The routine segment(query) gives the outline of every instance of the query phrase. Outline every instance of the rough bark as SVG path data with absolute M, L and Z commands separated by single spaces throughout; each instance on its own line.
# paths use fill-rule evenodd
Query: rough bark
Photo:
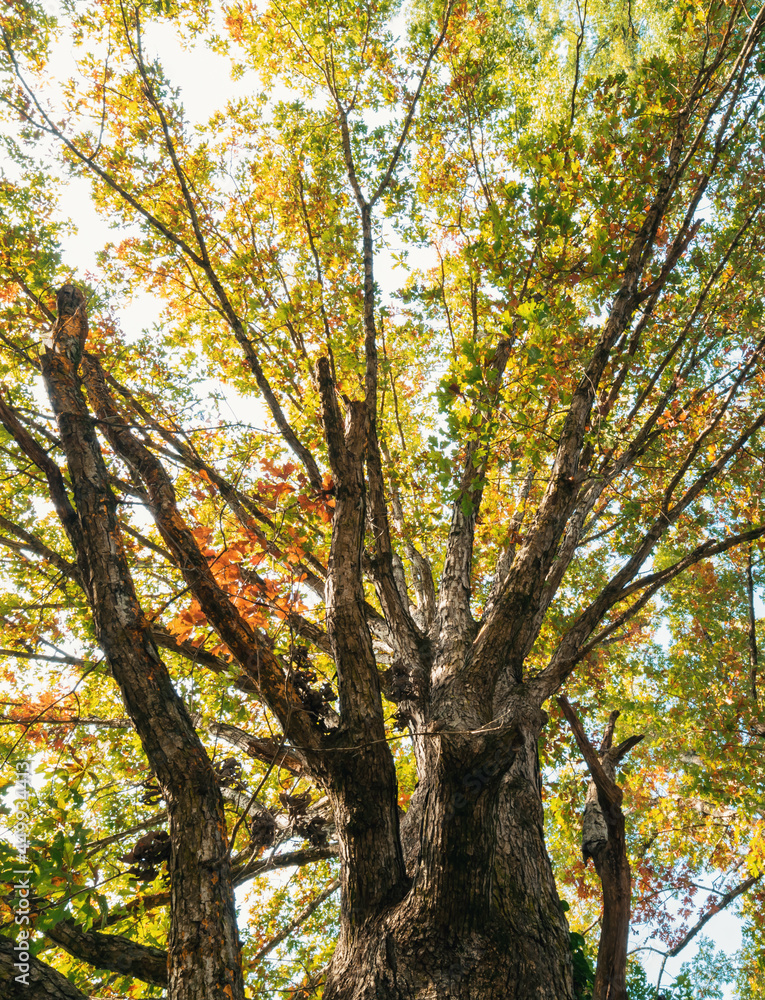
M 143 945 L 121 935 L 106 934 L 91 930 L 85 932 L 68 919 L 44 931 L 49 939 L 75 957 L 97 968 L 131 976 L 144 982 L 166 987 L 168 982 L 168 957 L 167 952 L 155 947 Z
M 439 735 L 431 754 L 435 766 L 413 796 L 404 835 L 409 841 L 410 887 L 401 902 L 367 918 L 359 926 L 343 928 L 324 993 L 326 1000 L 480 1000 L 495 996 L 542 1000 L 568 1000 L 574 996 L 568 934 L 543 839 L 541 790 L 536 748 L 542 713 L 531 714 L 477 754 L 471 753 L 463 736 Z
M 369 425 L 365 404 L 352 402 L 347 429 L 343 425 L 327 358 L 322 358 L 318 370 L 323 419 L 336 492 L 326 594 L 327 628 L 337 669 L 339 702 L 344 727 L 336 737 L 331 733 L 326 739 L 336 752 L 332 765 L 319 758 L 316 767 L 326 786 L 340 836 L 343 926 L 350 935 L 383 906 L 398 901 L 405 887 L 405 869 L 399 833 L 396 773 L 386 739 L 378 672 L 365 613 L 361 567 L 366 517 L 366 495 L 362 465 Z
M 134 433 L 97 361 L 83 353 L 87 335 L 82 296 L 71 285 L 62 289 L 51 343 L 41 365 L 59 426 L 74 498 L 59 468 L 0 399 L 0 416 L 21 449 L 47 476 L 50 496 L 77 554 L 75 567 L 12 526 L 0 545 L 25 546 L 82 586 L 90 602 L 96 631 L 167 801 L 172 843 L 169 996 L 174 1000 L 242 997 L 232 884 L 288 860 L 245 860 L 235 873 L 227 860 L 225 820 L 213 770 L 156 649 L 159 643 L 219 671 L 222 662 L 152 630 L 141 614 L 121 544 L 110 480 L 78 378 L 80 363 L 99 430 L 132 473 L 133 491 L 151 511 L 164 544 L 153 551 L 175 567 L 254 691 L 282 723 L 285 745 L 273 753 L 230 728 L 221 733 L 255 756 L 285 759 L 326 789 L 339 841 L 342 895 L 340 936 L 324 992 L 325 1000 L 470 1000 L 507 996 L 525 1000 L 574 1000 L 568 933 L 544 844 L 537 742 L 543 721 L 542 706 L 602 634 L 595 630 L 620 601 L 635 600 L 601 628 L 615 630 L 668 580 L 694 562 L 765 533 L 765 528 L 700 545 L 666 569 L 638 577 L 662 536 L 740 452 L 765 421 L 760 415 L 700 474 L 690 467 L 708 432 L 701 433 L 673 473 L 657 517 L 606 586 L 574 619 L 545 668 L 529 677 L 526 660 L 609 478 L 628 469 L 649 440 L 678 380 L 626 445 L 596 462 L 587 438 L 597 394 L 608 393 L 609 372 L 628 364 L 620 344 L 634 355 L 651 309 L 699 225 L 693 217 L 726 143 L 739 92 L 765 25 L 765 7 L 756 15 L 738 54 L 728 52 L 730 31 L 687 89 L 667 128 L 671 134 L 621 266 L 608 314 L 582 367 L 556 441 L 550 474 L 499 572 L 482 622 L 473 621 L 474 532 L 482 494 L 483 450 L 492 448 L 492 395 L 475 407 L 482 440 L 466 443 L 438 594 L 428 583 L 429 567 L 415 558 L 423 615 L 413 617 L 400 556 L 394 549 L 378 429 L 378 368 L 372 208 L 394 176 L 427 71 L 446 35 L 451 2 L 411 100 L 397 146 L 371 196 L 365 196 L 357 173 L 346 104 L 330 60 L 323 68 L 336 111 L 347 176 L 359 209 L 365 366 L 363 399 L 338 398 L 333 359 L 320 358 L 316 378 L 335 500 L 328 567 L 306 560 L 305 583 L 326 600 L 326 632 L 293 614 L 288 624 L 334 659 L 340 707 L 339 726 L 329 727 L 311 710 L 266 637 L 249 625 L 221 586 L 182 515 L 171 480 L 149 435 L 157 432 L 187 467 L 205 476 L 231 510 L 281 560 L 267 514 L 125 396 L 144 422 L 146 434 Z M 291 424 L 265 373 L 246 321 L 209 255 L 201 201 L 189 185 L 158 91 L 142 58 L 138 11 L 124 24 L 151 113 L 157 117 L 188 219 L 181 238 L 63 133 L 34 97 L 26 118 L 35 117 L 185 259 L 235 336 L 286 445 L 299 457 L 313 490 L 324 493 L 322 470 Z M 604 886 L 605 915 L 596 987 L 597 1000 L 622 1000 L 630 876 L 614 765 L 625 746 L 598 754 L 574 726 L 595 782 L 588 803 L 586 852 L 594 858 Z M 372 632 L 392 649 L 400 712 L 410 725 L 420 783 L 403 824 L 399 818 L 395 767 L 387 738 Z M 666 367 L 663 361 L 649 378 L 629 425 L 636 421 Z M 497 394 L 512 341 L 496 343 Z M 364 598 L 364 569 L 374 582 L 382 616 Z M 760 360 L 761 344 L 741 370 L 737 393 Z M 728 55 L 735 60 L 715 86 L 710 81 Z M 684 205 L 673 202 L 683 183 L 690 186 Z M 722 421 L 728 403 L 721 402 L 712 419 Z M 334 847 L 302 854 L 328 858 Z

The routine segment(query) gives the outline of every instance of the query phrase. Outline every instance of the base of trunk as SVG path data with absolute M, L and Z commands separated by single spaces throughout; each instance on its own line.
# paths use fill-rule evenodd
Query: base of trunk
M 574 1000 L 571 988 L 571 957 L 567 950 L 562 953 L 549 942 L 524 940 L 513 947 L 508 941 L 476 936 L 459 940 L 446 929 L 418 927 L 407 921 L 404 907 L 401 914 L 384 922 L 377 932 L 371 931 L 356 940 L 352 948 L 339 944 L 324 993 L 324 1000 L 496 1000 Z
M 403 898 L 357 920 L 344 904 L 341 934 L 324 992 L 326 1000 L 574 1000 L 572 963 L 568 931 L 545 848 L 535 731 L 529 728 L 513 743 L 510 764 L 485 762 L 460 770 L 442 767 L 436 780 L 421 783 L 412 800 L 403 835 L 414 840 L 407 851 L 411 884 Z

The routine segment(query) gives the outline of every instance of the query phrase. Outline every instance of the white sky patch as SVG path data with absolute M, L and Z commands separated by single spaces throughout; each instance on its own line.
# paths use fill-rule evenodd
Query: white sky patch
M 663 988 L 671 986 L 684 965 L 691 962 L 698 951 L 700 942 L 704 937 L 713 939 L 716 949 L 724 951 L 730 957 L 742 948 L 741 919 L 735 908 L 731 908 L 715 915 L 703 929 L 676 958 L 667 960 L 661 983 Z M 656 952 L 645 950 L 637 953 L 650 982 L 656 983 L 661 969 L 662 956 Z M 723 1000 L 736 1000 L 732 985 L 723 987 Z M 633 936 L 630 942 L 630 949 L 634 949 L 647 943 L 643 937 Z M 662 943 L 654 940 L 652 945 L 660 949 Z M 693 915 L 690 919 L 691 926 L 697 917 Z

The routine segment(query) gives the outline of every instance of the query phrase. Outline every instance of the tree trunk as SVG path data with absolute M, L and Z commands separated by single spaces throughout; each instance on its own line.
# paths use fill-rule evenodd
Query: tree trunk
M 595 750 L 586 735 L 572 707 L 564 695 L 558 701 L 571 727 L 591 774 L 582 826 L 582 849 L 584 860 L 593 859 L 603 890 L 603 915 L 592 1000 L 627 1000 L 626 975 L 631 903 L 631 872 L 626 848 L 624 815 L 621 807 L 622 791 L 615 781 L 616 766 L 631 749 L 643 739 L 643 735 L 631 736 L 616 747 L 612 746 L 615 725 L 620 713 L 616 711 L 611 713 L 599 751 Z
M 44 962 L 30 955 L 18 946 L 18 942 L 3 936 L 0 940 L 0 996 L 5 1000 L 88 1000 L 85 994 L 59 972 Z M 20 954 L 27 954 L 27 960 L 20 962 Z
M 543 818 L 535 731 L 515 732 L 513 746 L 462 768 L 443 748 L 429 755 L 429 773 L 415 791 L 403 829 L 412 882 L 402 901 L 356 927 L 345 915 L 324 995 L 325 1000 L 480 1000 L 497 997 L 525 1000 L 573 1000 L 573 987 L 569 937 L 543 839 Z
M 8 412 L 2 418 L 28 456 L 46 473 L 54 502 L 75 551 L 79 577 L 92 610 L 94 629 L 167 804 L 170 832 L 169 866 L 171 899 L 168 970 L 168 995 L 171 1000 L 238 1000 L 244 993 L 239 942 L 222 796 L 211 762 L 151 638 L 149 627 L 138 600 L 120 534 L 117 501 L 110 487 L 108 472 L 82 389 L 78 370 L 87 336 L 84 294 L 72 285 L 64 285 L 57 295 L 58 315 L 52 334 L 52 346 L 41 358 L 42 375 L 56 418 L 72 484 L 73 505 L 60 471 Z
M 612 816 L 608 817 L 609 838 L 603 848 L 592 856 L 603 890 L 603 915 L 593 994 L 593 1000 L 627 1000 L 626 970 L 631 908 L 631 873 L 626 851 L 624 828 L 624 815 L 611 806 Z

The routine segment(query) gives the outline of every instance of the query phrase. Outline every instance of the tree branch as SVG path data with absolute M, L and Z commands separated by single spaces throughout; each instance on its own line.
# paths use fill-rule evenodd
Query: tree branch
M 37 958 L 29 956 L 28 961 L 29 969 L 27 981 L 19 981 L 20 969 L 14 964 L 18 961 L 19 951 L 13 949 L 16 942 L 2 935 L 0 939 L 0 984 L 4 1000 L 90 1000 L 76 986 L 53 968 Z
M 75 563 L 70 562 L 47 545 L 39 538 L 0 514 L 0 527 L 14 534 L 19 541 L 15 543 L 0 537 L 0 543 L 18 550 L 28 549 L 48 561 L 67 577 L 73 579 L 78 583 L 78 571 Z
M 145 617 L 138 601 L 120 537 L 115 498 L 76 371 L 87 335 L 84 294 L 67 284 L 57 294 L 58 318 L 52 334 L 52 347 L 42 357 L 42 373 L 59 428 L 75 497 L 77 527 L 72 541 L 80 563 L 98 640 L 105 652 L 129 713 L 168 804 L 172 848 L 170 870 L 173 904 L 171 914 L 169 985 L 172 993 L 182 979 L 186 984 L 207 982 L 205 970 L 187 968 L 189 954 L 200 947 L 207 952 L 232 1000 L 243 997 L 241 962 L 227 850 L 225 817 L 218 783 L 210 761 L 151 638 Z
M 403 125 L 399 140 L 395 148 L 385 172 L 369 200 L 369 208 L 373 207 L 387 188 L 401 155 L 411 126 L 421 93 L 429 72 L 430 66 L 445 39 L 454 5 L 455 0 L 450 0 L 445 11 L 441 30 L 430 50 L 422 70 Z
M 664 586 L 691 565 L 743 543 L 765 536 L 765 526 L 718 541 L 709 540 L 669 567 L 623 588 L 616 582 L 622 578 L 623 571 L 616 575 L 596 599 L 583 611 L 560 641 L 548 664 L 539 674 L 528 681 L 527 689 L 534 702 L 540 705 L 557 690 L 576 665 L 582 659 L 613 632 L 622 626 Z M 639 600 L 588 642 L 588 638 L 609 609 L 627 597 L 641 590 L 645 591 Z M 631 573 L 637 572 L 640 563 Z
M 340 880 L 334 880 L 320 893 L 289 923 L 285 929 L 278 934 L 259 950 L 254 957 L 253 961 L 257 962 L 261 960 L 284 941 L 310 917 L 320 905 L 334 893 L 340 885 Z
M 597 390 L 614 346 L 625 332 L 640 301 L 639 280 L 650 257 L 659 227 L 667 212 L 672 197 L 701 141 L 701 132 L 697 134 L 683 157 L 687 129 L 700 99 L 696 88 L 693 97 L 678 115 L 668 154 L 667 165 L 661 173 L 653 200 L 627 254 L 621 281 L 603 330 L 568 409 L 557 447 L 552 473 L 526 542 L 517 555 L 492 614 L 482 627 L 474 643 L 469 660 L 470 682 L 480 681 L 492 691 L 500 670 L 519 683 L 522 676 L 522 665 L 535 635 L 533 629 L 537 610 L 544 599 L 544 584 L 567 522 L 574 509 L 589 457 L 583 449 L 585 431 Z M 752 39 L 759 35 L 765 22 L 765 12 L 762 8 L 736 61 L 739 68 L 752 57 Z M 670 250 L 671 266 L 661 279 L 665 282 L 681 255 Z M 691 223 L 687 221 L 676 238 L 681 244 Z M 705 120 L 705 129 L 712 122 L 711 111 Z M 720 128 L 726 127 L 729 116 L 726 112 Z M 718 95 L 713 104 L 718 107 L 723 95 Z M 695 203 L 697 192 L 690 199 Z
M 98 969 L 103 969 L 166 988 L 168 981 L 168 953 L 162 949 L 141 944 L 123 935 L 106 934 L 92 930 L 83 931 L 72 920 L 66 920 L 44 930 L 46 937 L 74 957 Z
M 616 748 L 612 747 L 614 728 L 619 712 L 611 712 L 599 753 L 595 751 L 568 700 L 562 694 L 557 700 L 573 732 L 591 775 L 582 823 L 582 851 L 585 862 L 592 857 L 603 889 L 603 914 L 592 1000 L 626 1000 L 626 971 L 631 905 L 631 872 L 626 848 L 624 815 L 621 806 L 623 794 L 615 779 L 616 765 L 628 751 L 643 739 L 642 735 L 629 737 Z
M 147 492 L 148 505 L 166 545 L 173 554 L 177 564 L 206 617 L 251 680 L 257 685 L 269 707 L 275 712 L 286 732 L 303 746 L 314 746 L 318 739 L 316 723 L 306 712 L 292 684 L 287 681 L 283 668 L 263 638 L 243 619 L 216 580 L 192 533 L 178 510 L 173 486 L 165 470 L 157 459 L 128 428 L 116 408 L 99 364 L 87 354 L 83 360 L 84 376 L 91 402 L 111 445 L 142 481 Z
M 746 572 L 747 607 L 748 615 L 748 635 L 750 668 L 749 672 L 750 690 L 755 706 L 758 701 L 757 678 L 758 666 L 758 650 L 754 601 L 754 588 L 752 564 L 752 546 L 749 545 Z
M 343 756 L 342 768 L 328 788 L 338 828 L 347 831 L 340 844 L 344 853 L 342 871 L 344 908 L 353 900 L 353 909 L 347 914 L 352 923 L 363 922 L 366 912 L 398 889 L 406 877 L 398 824 L 397 785 L 392 755 L 386 740 L 380 683 L 364 605 L 362 558 L 366 523 L 363 460 L 369 428 L 369 412 L 364 401 L 350 401 L 347 430 L 343 425 L 328 357 L 319 358 L 317 373 L 329 459 L 335 483 L 335 501 L 326 593 L 327 627 L 337 671 L 342 735 L 344 745 L 361 745 L 364 749 Z M 363 862 L 376 856 L 374 869 Z
M 703 916 L 694 925 L 675 946 L 668 951 L 667 957 L 676 957 L 717 913 L 724 909 L 732 902 L 747 891 L 763 877 L 761 875 L 751 876 L 735 887 L 719 897 L 710 910 Z
M 588 739 L 566 696 L 560 695 L 557 700 L 571 728 L 577 743 L 599 792 L 603 797 L 604 802 L 611 806 L 620 806 L 623 797 L 621 790 L 616 784 L 614 779 L 605 770 L 598 754 Z

